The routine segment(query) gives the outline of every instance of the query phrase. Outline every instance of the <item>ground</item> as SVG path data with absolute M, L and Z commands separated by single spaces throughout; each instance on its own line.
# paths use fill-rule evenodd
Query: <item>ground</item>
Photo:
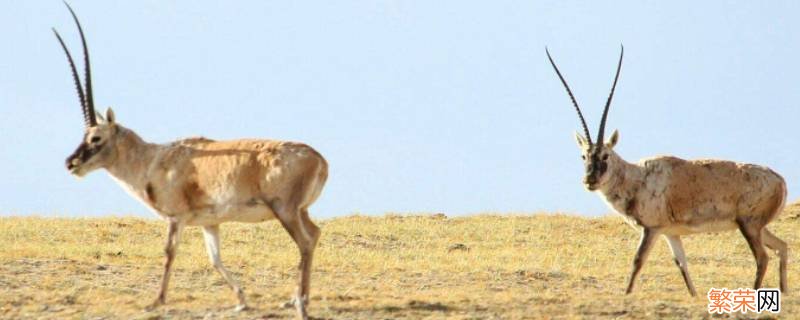
M 440 214 L 418 215 L 389 215 L 378 217 L 352 216 L 318 221 L 323 231 L 313 268 L 310 313 L 316 319 L 521 319 L 604 318 L 637 319 L 668 318 L 708 318 L 706 294 L 711 287 L 752 287 L 756 265 L 745 241 L 738 231 L 685 237 L 690 271 L 701 296 L 690 298 L 664 240 L 656 245 L 642 273 L 634 295 L 622 294 L 640 233 L 615 216 L 594 218 L 557 214 L 490 214 L 453 218 Z M 222 228 L 222 256 L 226 264 L 243 286 L 251 309 L 238 313 L 234 312 L 235 296 L 207 261 L 200 230 L 189 227 L 180 245 L 166 305 L 149 313 L 143 308 L 155 298 L 161 275 L 166 224 L 155 219 L 125 218 L 74 219 L 0 217 L 0 318 L 89 319 L 292 319 L 294 313 L 280 306 L 290 298 L 296 278 L 297 249 L 277 222 L 254 224 L 225 224 Z M 787 242 L 792 250 L 799 246 L 800 209 L 791 206 L 768 228 Z M 783 295 L 781 318 L 800 312 L 800 294 Z M 765 286 L 778 287 L 778 258 L 772 254 Z M 789 285 L 796 293 L 800 270 L 790 262 Z

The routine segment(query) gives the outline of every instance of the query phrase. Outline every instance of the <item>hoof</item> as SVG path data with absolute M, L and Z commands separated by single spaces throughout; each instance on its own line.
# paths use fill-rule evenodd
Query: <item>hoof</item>
M 153 311 L 165 303 L 162 300 L 158 299 L 157 300 L 150 304 L 145 307 L 145 311 Z
M 309 318 L 307 312 L 307 299 L 302 298 L 298 297 L 294 297 L 291 301 L 283 305 L 288 308 L 294 308 L 297 313 L 297 319 L 308 320 Z
M 281 305 L 282 308 L 294 308 L 298 307 L 298 303 L 300 299 L 297 297 L 293 297 L 293 298 L 286 302 L 282 304 Z M 302 306 L 307 307 L 309 303 L 307 298 L 303 298 L 302 301 Z

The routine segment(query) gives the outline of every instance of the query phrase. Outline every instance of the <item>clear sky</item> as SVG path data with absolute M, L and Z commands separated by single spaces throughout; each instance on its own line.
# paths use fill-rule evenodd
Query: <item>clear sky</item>
M 96 105 L 113 106 L 119 121 L 151 142 L 166 142 L 183 137 L 201 135 L 216 139 L 255 137 L 306 141 L 329 160 L 331 173 L 322 197 L 310 210 L 315 217 L 396 212 L 443 212 L 449 215 L 495 212 L 559 211 L 590 215 L 610 212 L 598 196 L 584 190 L 581 184 L 582 165 L 572 132 L 581 128 L 566 94 L 547 61 L 544 49 L 547 45 L 576 94 L 594 133 L 613 78 L 620 42 L 625 45 L 625 60 L 607 127 L 622 132 L 617 151 L 629 161 L 664 153 L 687 158 L 722 158 L 768 165 L 787 178 L 791 200 L 798 197 L 800 170 L 797 126 L 800 110 L 800 1 L 493 1 L 159 1 L 72 1 L 83 24 L 91 50 Z M 55 1 L 3 1 L 0 5 L 0 178 L 0 215 L 98 216 L 111 214 L 153 216 L 101 170 L 77 181 L 64 169 L 64 161 L 82 137 L 82 118 L 65 57 L 50 29 L 56 26 L 75 55 L 80 56 L 79 36 L 66 7 Z

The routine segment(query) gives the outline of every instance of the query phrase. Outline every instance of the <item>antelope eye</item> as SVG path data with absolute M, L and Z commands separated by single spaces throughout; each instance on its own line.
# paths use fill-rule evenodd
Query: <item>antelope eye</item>
M 581 155 L 581 159 L 586 160 L 586 156 L 585 155 Z
M 608 159 L 609 155 L 607 154 L 606 154 L 602 156 L 602 160 L 604 161 Z
M 102 139 L 98 136 L 94 136 L 96 137 L 93 137 L 89 140 L 93 143 L 96 143 L 100 141 Z

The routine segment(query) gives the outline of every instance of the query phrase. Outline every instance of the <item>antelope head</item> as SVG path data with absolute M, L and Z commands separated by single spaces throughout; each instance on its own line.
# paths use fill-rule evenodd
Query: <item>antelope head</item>
M 577 143 L 581 150 L 585 168 L 583 183 L 586 189 L 590 191 L 595 191 L 605 185 L 616 170 L 623 161 L 614 151 L 613 149 L 619 139 L 619 133 L 615 130 L 608 140 L 604 140 L 604 134 L 606 121 L 610 104 L 612 100 L 617 82 L 620 72 L 624 50 L 622 47 L 620 55 L 618 66 L 612 87 L 603 112 L 596 140 L 593 143 L 588 127 L 576 100 L 570 88 L 554 62 L 547 49 L 546 50 L 548 58 L 550 62 L 566 90 L 574 106 L 583 127 L 584 135 L 575 132 Z
M 116 124 L 114 114 L 111 108 L 107 109 L 105 118 L 95 112 L 92 89 L 91 76 L 88 48 L 80 22 L 70 5 L 65 2 L 78 28 L 81 37 L 84 54 L 85 76 L 85 90 L 81 83 L 72 57 L 59 33 L 53 28 L 54 33 L 67 56 L 79 98 L 84 118 L 85 127 L 83 139 L 76 149 L 66 160 L 66 166 L 70 173 L 76 176 L 81 177 L 96 169 L 106 167 L 112 163 L 116 157 L 115 146 L 119 130 Z

